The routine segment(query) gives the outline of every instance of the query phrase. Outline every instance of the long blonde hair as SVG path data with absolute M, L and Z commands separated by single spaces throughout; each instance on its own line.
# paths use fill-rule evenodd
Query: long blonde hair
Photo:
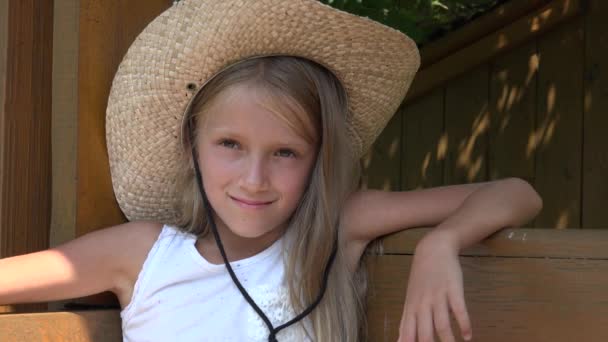
M 311 338 L 316 341 L 359 341 L 364 339 L 366 329 L 364 297 L 367 286 L 363 267 L 352 269 L 345 258 L 343 241 L 339 232 L 339 217 L 348 195 L 356 189 L 359 178 L 359 163 L 350 148 L 350 138 L 347 131 L 346 118 L 349 114 L 346 92 L 336 77 L 323 66 L 303 58 L 288 56 L 268 56 L 244 60 L 229 67 L 210 80 L 198 94 L 185 122 L 203 120 L 205 111 L 219 94 L 236 85 L 244 84 L 253 85 L 257 91 L 261 91 L 275 112 L 309 138 L 319 142 L 316 161 L 299 204 L 291 217 L 285 235 L 291 247 L 286 260 L 285 271 L 292 306 L 297 314 L 305 309 L 318 295 L 324 271 L 320 265 L 325 265 L 331 253 L 336 236 L 339 241 L 337 254 L 329 276 L 326 292 L 322 300 L 309 316 L 313 329 Z M 192 139 L 196 142 L 196 132 L 189 132 L 185 124 L 182 130 L 184 152 L 184 175 L 178 180 L 180 192 L 184 194 L 179 210 L 180 216 L 178 226 L 184 231 L 203 237 L 210 233 L 210 227 L 203 211 L 202 200 L 197 188 L 191 157 Z M 305 126 L 301 116 L 310 124 Z

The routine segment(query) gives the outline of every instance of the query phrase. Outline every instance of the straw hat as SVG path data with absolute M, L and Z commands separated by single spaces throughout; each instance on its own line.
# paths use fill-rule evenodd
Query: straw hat
M 174 205 L 181 197 L 175 190 L 180 150 L 180 129 L 185 110 L 190 105 L 190 101 L 207 81 L 227 67 L 246 58 L 270 55 L 294 55 L 312 60 L 331 70 L 342 83 L 347 92 L 351 117 L 345 118 L 353 146 L 359 157 L 365 153 L 402 102 L 420 63 L 419 53 L 414 42 L 404 34 L 374 21 L 338 10 L 314 0 L 184 0 L 175 4 L 150 23 L 132 44 L 121 63 L 113 81 L 108 102 L 106 122 L 107 143 L 113 187 L 118 203 L 129 220 L 143 219 L 171 223 L 175 221 Z

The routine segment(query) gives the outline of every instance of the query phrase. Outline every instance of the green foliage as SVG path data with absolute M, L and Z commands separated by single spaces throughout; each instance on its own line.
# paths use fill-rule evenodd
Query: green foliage
M 421 45 L 456 28 L 500 3 L 506 0 L 318 0 L 324 3 L 339 9 L 375 20 L 406 33 Z

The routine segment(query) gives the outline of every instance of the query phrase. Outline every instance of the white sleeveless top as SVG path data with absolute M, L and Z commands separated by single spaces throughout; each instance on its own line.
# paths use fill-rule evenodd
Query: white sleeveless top
M 212 264 L 202 257 L 195 248 L 196 236 L 178 231 L 175 227 L 165 225 L 149 253 L 135 283 L 131 301 L 121 312 L 123 337 L 124 342 L 165 341 L 192 342 L 211 341 L 268 341 L 269 329 L 244 298 L 232 280 L 225 266 Z M 265 250 L 251 257 L 231 263 L 232 268 L 243 286 L 276 328 L 296 316 L 291 308 L 284 280 L 283 246 L 285 238 L 280 238 Z M 308 318 L 304 319 L 280 331 L 277 335 L 278 341 L 311 341 L 304 332 L 303 324 L 307 327 L 310 337 L 312 332 Z

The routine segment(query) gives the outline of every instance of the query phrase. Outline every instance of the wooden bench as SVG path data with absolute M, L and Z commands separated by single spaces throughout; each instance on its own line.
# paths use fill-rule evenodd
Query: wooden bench
M 504 341 L 599 342 L 608 341 L 608 230 L 575 229 L 567 230 L 539 229 L 505 229 L 461 253 L 466 301 L 473 326 L 473 341 Z M 412 253 L 417 242 L 429 229 L 410 229 L 384 239 L 384 253 L 380 255 L 369 255 L 367 261 L 371 279 L 368 310 L 370 341 L 393 341 L 397 338 Z M 78 342 L 101 341 L 121 341 L 120 318 L 117 310 L 82 311 L 0 315 L 0 341 L 63 341 Z M 453 320 L 453 331 L 458 331 Z

